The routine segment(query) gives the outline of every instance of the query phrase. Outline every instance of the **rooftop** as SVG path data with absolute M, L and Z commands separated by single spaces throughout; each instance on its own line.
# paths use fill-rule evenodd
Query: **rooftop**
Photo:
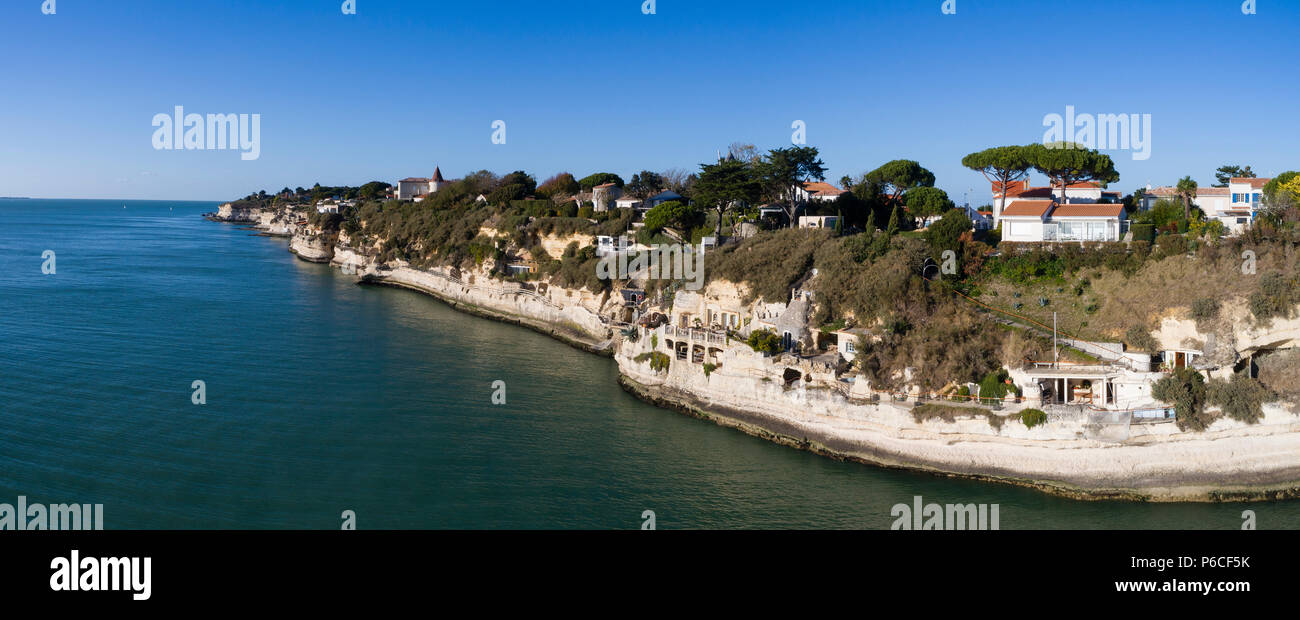
M 1033 217 L 1043 217 L 1051 208 L 1054 203 L 1052 200 L 1016 200 L 1009 204 L 1002 212 L 1002 217 L 1014 217 L 1018 216 Z
M 1262 189 L 1272 178 L 1253 178 L 1235 177 L 1230 179 L 1230 184 L 1249 184 L 1252 189 Z
M 825 182 L 809 182 L 804 184 L 804 188 L 806 192 L 832 196 L 839 196 L 847 191 Z

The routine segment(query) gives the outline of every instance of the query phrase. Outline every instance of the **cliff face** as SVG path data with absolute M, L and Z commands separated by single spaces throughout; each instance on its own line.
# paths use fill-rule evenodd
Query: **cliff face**
M 1133 424 L 1127 441 L 1118 443 L 1090 439 L 1088 418 L 1055 418 L 1031 429 L 1010 415 L 995 427 L 982 414 L 916 421 L 910 403 L 869 402 L 860 386 L 836 387 L 829 378 L 788 358 L 767 358 L 738 349 L 727 350 L 708 374 L 701 365 L 674 356 L 663 333 L 646 332 L 635 342 L 622 342 L 615 357 L 626 387 L 644 398 L 778 443 L 850 460 L 1018 484 L 1078 498 L 1107 497 L 1164 501 L 1199 501 L 1217 499 L 1249 499 L 1300 495 L 1300 419 L 1277 405 L 1267 405 L 1262 423 L 1250 426 L 1223 418 L 1204 433 L 1180 433 L 1173 424 Z M 654 370 L 645 354 L 666 351 L 670 359 L 668 370 Z M 786 383 L 787 368 L 797 368 L 799 377 Z
M 290 242 L 321 257 L 328 252 L 327 261 L 347 273 L 356 274 L 362 282 L 408 288 L 432 295 L 460 310 L 532 328 L 590 351 L 604 352 L 609 348 L 613 332 L 609 319 L 617 305 L 607 294 L 566 288 L 542 283 L 518 283 L 492 279 L 488 270 L 470 271 L 448 268 L 417 269 L 400 260 L 382 263 L 377 258 L 380 249 L 359 244 L 345 232 L 341 232 L 324 248 L 320 236 L 302 235 Z M 301 258 L 304 251 L 296 251 Z
M 1162 318 L 1159 329 L 1152 333 L 1163 349 L 1196 351 L 1205 355 L 1197 366 L 1207 368 L 1214 377 L 1227 378 L 1249 358 L 1257 354 L 1300 348 L 1300 315 L 1290 318 L 1277 318 L 1267 321 L 1256 321 L 1244 300 L 1225 305 L 1217 318 L 1204 325 L 1179 315 Z
M 269 234 L 285 236 L 289 236 L 302 227 L 303 223 L 301 215 L 293 213 L 290 209 L 258 207 L 227 203 L 220 206 L 217 212 L 211 215 L 210 219 L 221 222 L 251 224 Z
M 293 234 L 289 246 L 290 251 L 300 258 L 309 262 L 328 263 L 334 258 L 334 243 L 332 237 L 309 231 L 298 231 Z
M 220 206 L 217 213 L 212 216 L 213 220 L 234 223 L 259 223 L 261 215 L 264 210 L 260 208 L 237 206 L 232 203 L 227 203 Z

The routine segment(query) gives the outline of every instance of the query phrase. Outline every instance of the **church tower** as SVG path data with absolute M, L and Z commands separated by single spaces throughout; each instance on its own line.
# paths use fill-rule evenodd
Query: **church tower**
M 429 193 L 431 194 L 437 192 L 446 182 L 442 175 L 441 176 L 440 168 L 436 166 L 435 171 L 429 182 Z

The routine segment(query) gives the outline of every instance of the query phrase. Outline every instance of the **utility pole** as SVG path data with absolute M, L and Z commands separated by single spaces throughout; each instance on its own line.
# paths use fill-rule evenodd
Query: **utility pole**
M 1059 368 L 1057 341 L 1057 312 L 1054 311 L 1053 316 L 1053 368 L 1055 369 Z

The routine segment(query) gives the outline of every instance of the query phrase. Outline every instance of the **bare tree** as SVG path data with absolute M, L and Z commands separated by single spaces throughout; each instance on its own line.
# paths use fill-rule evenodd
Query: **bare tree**
M 736 160 L 746 163 L 754 164 L 761 160 L 764 155 L 752 144 L 737 142 L 733 142 L 728 149 L 728 155 Z
M 697 177 L 691 172 L 682 168 L 671 168 L 661 173 L 665 188 L 684 196 L 688 194 L 690 188 L 694 183 Z

